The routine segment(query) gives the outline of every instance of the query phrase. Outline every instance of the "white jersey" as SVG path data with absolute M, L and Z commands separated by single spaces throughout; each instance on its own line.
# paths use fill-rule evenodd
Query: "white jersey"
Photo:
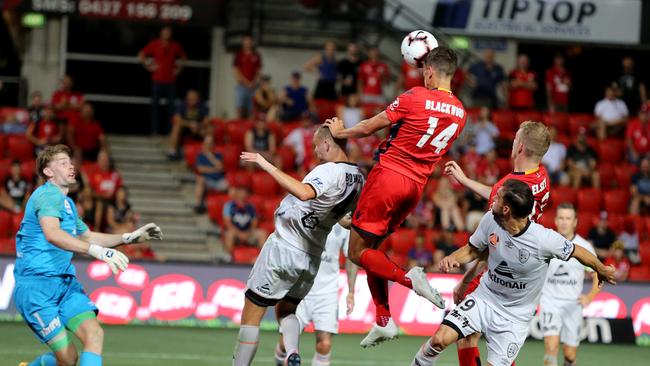
M 593 271 L 592 269 L 583 265 L 576 258 L 572 258 L 565 262 L 557 259 L 552 259 L 549 264 L 546 280 L 542 293 L 542 297 L 548 297 L 553 299 L 570 300 L 576 300 L 582 293 L 584 281 L 584 274 L 585 270 L 589 271 Z M 576 234 L 572 242 L 587 250 L 595 256 L 596 254 L 592 245 L 579 235 Z
M 574 244 L 556 232 L 531 221 L 518 235 L 511 235 L 497 224 L 492 213 L 488 212 L 484 216 L 475 232 L 469 239 L 469 244 L 481 251 L 489 248 L 488 269 L 483 275 L 475 294 L 498 312 L 520 321 L 527 322 L 533 318 L 544 283 L 550 258 L 558 258 L 565 261 L 572 257 L 574 249 Z
M 344 215 L 354 210 L 364 183 L 364 178 L 356 164 L 340 162 L 336 163 L 331 162 L 320 165 L 315 168 L 303 179 L 303 183 L 309 184 L 316 193 L 316 197 L 306 201 L 302 201 L 290 194 L 283 199 L 275 213 L 275 233 L 283 241 L 311 255 L 319 257 L 325 248 L 326 239 L 332 228 Z
M 325 249 L 321 256 L 321 263 L 313 285 L 307 297 L 328 296 L 337 296 L 340 270 L 339 263 L 340 252 L 343 251 L 347 259 L 350 231 L 337 224 L 332 229 L 326 240 Z

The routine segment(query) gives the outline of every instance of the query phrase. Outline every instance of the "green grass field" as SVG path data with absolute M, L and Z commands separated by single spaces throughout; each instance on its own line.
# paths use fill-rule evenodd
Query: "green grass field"
M 221 329 L 133 326 L 105 326 L 105 336 L 104 365 L 111 366 L 205 366 L 229 365 L 237 331 L 233 329 Z M 369 350 L 363 350 L 358 345 L 362 335 L 339 335 L 334 338 L 333 365 L 370 365 L 374 366 L 395 365 L 409 365 L 412 357 L 424 339 L 419 337 L 405 337 Z M 0 366 L 15 366 L 21 361 L 30 360 L 36 355 L 47 351 L 47 347 L 41 346 L 23 323 L 0 323 Z M 584 344 L 579 351 L 580 365 L 601 365 L 644 366 L 650 364 L 650 347 Z M 254 365 L 273 365 L 273 350 L 277 337 L 276 333 L 268 331 L 261 334 L 261 342 Z M 517 361 L 518 366 L 542 365 L 543 343 L 535 341 L 528 341 L 522 350 Z M 301 342 L 304 364 L 309 365 L 313 354 L 314 338 L 313 334 L 305 334 Z M 457 364 L 455 347 L 451 347 L 443 355 L 438 365 L 445 366 Z

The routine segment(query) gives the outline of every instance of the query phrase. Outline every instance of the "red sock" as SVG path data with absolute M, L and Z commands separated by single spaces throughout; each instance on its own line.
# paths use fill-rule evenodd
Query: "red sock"
M 459 366 L 481 366 L 479 347 L 471 347 L 469 348 L 463 348 L 465 349 L 458 348 L 457 350 L 459 362 Z
M 376 309 L 376 323 L 382 327 L 386 326 L 391 317 L 388 300 L 388 281 L 367 273 L 367 281 Z
M 374 249 L 365 249 L 362 253 L 359 258 L 361 265 L 366 271 L 367 273 L 385 280 L 388 280 L 399 283 L 407 288 L 412 289 L 412 284 L 410 279 L 405 277 L 406 272 L 396 264 L 389 259 L 384 252 Z

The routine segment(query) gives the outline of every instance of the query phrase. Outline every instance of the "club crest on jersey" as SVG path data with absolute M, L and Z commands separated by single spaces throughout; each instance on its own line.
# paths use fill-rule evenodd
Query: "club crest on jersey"
M 526 249 L 519 249 L 519 260 L 521 264 L 523 264 L 527 262 L 530 256 L 530 252 Z
M 314 212 L 310 212 L 302 217 L 301 221 L 304 227 L 309 229 L 311 230 L 315 229 L 318 225 L 319 223 L 319 219 L 315 214 Z
M 396 109 L 399 107 L 399 98 L 397 98 L 391 103 L 390 108 L 390 109 L 394 111 Z
M 71 214 L 72 214 L 72 209 L 68 201 L 66 199 L 64 202 L 64 207 L 66 211 L 66 213 Z
M 491 233 L 489 236 L 488 240 L 491 246 L 496 247 L 499 241 L 499 237 L 494 233 Z
M 567 258 L 572 254 L 574 249 L 574 245 L 571 241 L 565 240 L 564 246 L 563 249 L 563 255 L 566 259 Z
M 508 346 L 507 353 L 509 358 L 511 358 L 515 357 L 518 351 L 518 347 L 517 344 L 513 343 L 510 343 Z

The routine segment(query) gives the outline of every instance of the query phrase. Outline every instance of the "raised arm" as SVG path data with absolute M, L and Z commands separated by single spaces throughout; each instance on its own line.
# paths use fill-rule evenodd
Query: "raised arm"
M 329 127 L 333 137 L 345 139 L 350 138 L 360 138 L 367 137 L 378 131 L 391 125 L 393 123 L 389 120 L 385 111 L 382 112 L 368 119 L 363 120 L 354 126 L 346 129 L 342 120 L 337 117 L 325 120 L 325 125 Z
M 588 267 L 592 268 L 597 274 L 598 285 L 600 286 L 605 281 L 612 284 L 616 284 L 615 277 L 615 268 L 612 266 L 606 266 L 594 255 L 587 250 L 578 245 L 574 245 L 574 249 L 572 257 L 576 258 L 579 262 Z
M 472 265 L 470 269 L 465 272 L 461 281 L 456 286 L 453 291 L 453 298 L 455 305 L 461 302 L 469 284 L 472 282 L 477 275 L 483 272 L 487 265 L 488 250 L 484 250 L 479 256 L 478 260 Z
M 470 244 L 467 244 L 462 247 L 458 249 L 448 256 L 444 257 L 439 264 L 441 272 L 447 273 L 456 268 L 460 267 L 460 265 L 466 264 L 479 257 L 480 253 L 478 249 Z
M 281 171 L 281 170 L 270 163 L 261 155 L 257 153 L 243 152 L 240 157 L 245 162 L 256 163 L 262 169 L 268 173 L 285 189 L 291 194 L 302 201 L 305 201 L 316 197 L 316 191 L 311 185 L 300 181 Z
M 460 183 L 474 192 L 478 194 L 485 199 L 489 199 L 492 187 L 483 184 L 477 181 L 471 179 L 467 177 L 460 166 L 454 161 L 448 161 L 445 165 L 444 173 L 452 176 Z

